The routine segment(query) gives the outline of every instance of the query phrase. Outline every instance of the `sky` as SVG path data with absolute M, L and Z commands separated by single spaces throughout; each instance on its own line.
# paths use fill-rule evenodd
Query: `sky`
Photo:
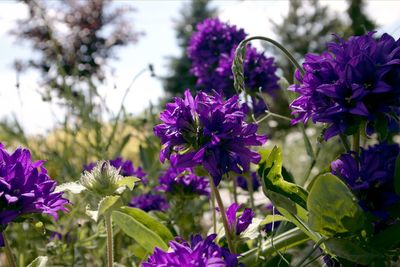
M 153 64 L 157 75 L 162 76 L 168 73 L 167 65 L 169 56 L 178 55 L 180 51 L 177 46 L 174 29 L 174 19 L 179 18 L 179 11 L 189 1 L 155 0 L 119 0 L 116 4 L 133 6 L 136 10 L 132 17 L 132 22 L 135 28 L 146 35 L 141 36 L 137 44 L 128 46 L 117 51 L 118 60 L 111 63 L 115 71 L 107 77 L 108 82 L 99 89 L 105 94 L 107 103 L 112 111 L 117 112 L 124 92 L 134 76 L 149 64 Z M 16 79 L 12 64 L 15 59 L 24 59 L 32 57 L 32 51 L 27 43 L 19 43 L 9 33 L 15 26 L 16 20 L 27 16 L 27 10 L 24 4 L 13 1 L 2 0 L 0 4 L 0 119 L 16 117 L 23 126 L 27 133 L 34 134 L 42 134 L 52 128 L 62 115 L 60 108 L 55 104 L 46 103 L 41 100 L 38 74 L 32 71 L 22 74 L 19 91 L 15 88 Z M 250 35 L 261 35 L 274 37 L 271 25 L 271 20 L 279 23 L 287 11 L 289 4 L 285 0 L 277 1 L 270 0 L 258 1 L 235 1 L 222 0 L 213 2 L 213 6 L 218 7 L 220 19 L 243 28 Z M 139 113 L 151 103 L 156 103 L 163 95 L 162 85 L 159 79 L 151 77 L 147 71 L 137 79 L 125 101 L 127 111 L 135 114 Z M 390 33 L 396 38 L 400 38 L 400 1 L 377 1 L 368 1 L 366 8 L 367 13 L 381 26 L 380 31 Z M 347 6 L 346 1 L 334 0 L 330 1 L 320 1 L 339 16 L 343 15 Z

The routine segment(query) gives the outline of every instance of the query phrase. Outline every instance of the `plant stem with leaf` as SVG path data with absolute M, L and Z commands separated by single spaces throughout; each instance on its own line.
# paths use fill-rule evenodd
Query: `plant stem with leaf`
M 11 248 L 8 242 L 4 233 L 0 233 L 1 234 L 3 235 L 4 247 L 7 260 L 10 267 L 15 267 L 17 266 L 13 255 L 12 252 Z
M 106 214 L 104 215 L 106 228 L 107 238 L 107 266 L 109 267 L 113 267 L 114 260 L 113 241 L 113 234 L 112 223 L 111 214 Z

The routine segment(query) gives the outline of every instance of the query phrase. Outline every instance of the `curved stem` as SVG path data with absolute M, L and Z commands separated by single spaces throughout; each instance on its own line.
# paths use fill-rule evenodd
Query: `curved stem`
M 10 267 L 15 267 L 17 266 L 15 260 L 14 256 L 13 256 L 11 248 L 8 242 L 4 233 L 0 233 L 3 237 L 5 253 Z
M 113 267 L 114 260 L 113 241 L 113 235 L 112 222 L 111 215 L 109 214 L 107 214 L 103 217 L 105 217 L 106 230 L 107 234 L 107 259 L 108 267 Z
M 228 245 L 229 249 L 232 254 L 236 254 L 235 248 L 233 243 L 232 234 L 229 227 L 228 221 L 226 216 L 226 212 L 219 192 L 214 183 L 214 181 L 212 177 L 210 177 L 210 185 L 211 189 L 214 193 L 218 206 L 219 207 L 222 220 Z

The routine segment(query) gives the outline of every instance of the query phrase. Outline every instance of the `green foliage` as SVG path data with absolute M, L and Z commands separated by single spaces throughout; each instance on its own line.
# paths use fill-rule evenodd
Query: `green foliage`
M 351 21 L 351 25 L 350 26 L 347 34 L 348 36 L 353 35 L 361 35 L 369 31 L 375 30 L 377 26 L 374 21 L 373 21 L 365 14 L 364 9 L 365 2 L 362 0 L 346 0 L 349 4 L 347 11 L 347 13 Z

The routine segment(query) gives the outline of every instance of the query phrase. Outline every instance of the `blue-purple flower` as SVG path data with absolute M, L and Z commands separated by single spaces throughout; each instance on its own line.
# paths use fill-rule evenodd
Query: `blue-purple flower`
M 251 178 L 250 176 L 253 191 L 257 191 L 261 185 L 260 182 L 260 180 L 257 174 L 257 172 L 251 172 Z M 237 176 L 237 185 L 244 190 L 249 191 L 248 184 L 248 179 L 240 175 L 241 176 Z
M 400 197 L 394 192 L 394 176 L 396 160 L 400 152 L 400 147 L 396 144 L 391 144 L 381 143 L 365 149 L 361 147 L 361 152 L 359 156 L 354 153 L 341 154 L 340 158 L 331 163 L 331 170 L 333 174 L 343 179 L 348 185 L 359 199 L 362 207 L 379 217 L 384 219 L 388 217 L 388 208 L 400 201 Z
M 204 239 L 199 235 L 191 236 L 190 244 L 181 238 L 176 238 L 176 241 L 171 241 L 168 251 L 164 251 L 158 248 L 155 249 L 153 254 L 146 261 L 142 263 L 142 267 L 179 267 L 183 266 L 188 267 L 230 267 L 245 266 L 238 263 L 237 255 L 231 254 L 228 250 L 217 245 L 214 241 L 216 237 L 216 234 L 211 234 Z
M 237 212 L 240 208 L 240 207 L 241 206 L 236 203 L 232 203 L 228 208 L 226 212 L 226 214 L 229 226 L 231 232 L 236 234 L 237 235 L 241 235 L 239 234 L 246 230 L 251 223 L 254 217 L 254 212 L 249 208 L 245 208 L 242 214 L 238 217 L 236 216 Z
M 109 160 L 111 166 L 116 167 L 114 168 L 119 169 L 120 175 L 125 176 L 123 177 L 133 176 L 141 179 L 143 183 L 147 183 L 147 179 L 145 178 L 147 174 L 145 173 L 141 167 L 139 167 L 135 169 L 133 164 L 132 161 L 128 160 L 124 160 L 123 158 L 119 156 L 112 160 Z M 97 162 L 92 162 L 84 166 L 84 170 L 89 171 L 90 171 L 96 166 Z
M 398 118 L 400 102 L 400 40 L 396 40 L 388 34 L 384 34 L 379 38 L 375 39 L 372 32 L 365 35 L 352 37 L 346 41 L 339 38 L 337 42 L 327 44 L 328 50 L 320 55 L 307 54 L 303 65 L 305 72 L 303 78 L 297 70 L 296 77 L 301 85 L 292 85 L 290 88 L 301 95 L 291 103 L 292 113 L 297 116 L 292 123 L 307 122 L 310 118 L 314 122 L 327 123 L 329 127 L 325 133 L 325 140 L 340 134 L 350 135 L 359 129 L 364 122 L 371 128 L 377 129 L 379 125 L 391 124 L 394 120 L 398 125 Z
M 169 206 L 167 201 L 165 197 L 159 194 L 147 193 L 141 195 L 132 197 L 131 201 L 129 202 L 129 206 L 139 208 L 147 212 L 150 211 L 164 211 L 168 210 Z
M 155 135 L 160 138 L 163 145 L 160 155 L 161 162 L 169 159 L 173 167 L 182 168 L 191 168 L 201 164 L 211 174 L 217 185 L 224 174 L 232 171 L 240 174 L 249 170 L 251 162 L 258 163 L 260 159 L 260 155 L 248 147 L 253 146 L 259 146 L 265 143 L 268 138 L 256 134 L 258 128 L 257 124 L 245 122 L 244 108 L 238 101 L 237 95 L 225 101 L 220 94 L 210 95 L 200 91 L 194 99 L 187 89 L 184 99 L 176 97 L 174 103 L 167 103 L 166 110 L 161 113 L 160 119 L 164 122 L 154 128 Z
M 191 168 L 178 168 L 170 167 L 158 178 L 159 184 L 156 188 L 161 191 L 169 193 L 173 195 L 181 194 L 184 195 L 209 195 L 210 191 L 209 182 L 207 178 L 195 175 Z
M 43 166 L 43 160 L 33 162 L 30 153 L 28 149 L 19 148 L 10 154 L 5 150 L 4 146 L 0 143 L 0 230 L 9 223 L 25 215 L 35 213 L 51 215 L 53 218 L 58 219 L 58 211 L 68 211 L 65 205 L 70 202 L 62 196 L 64 192 L 54 192 L 57 183 L 49 177 L 46 170 Z
M 199 89 L 209 92 L 215 90 L 221 92 L 227 97 L 231 97 L 236 93 L 233 84 L 233 76 L 231 68 L 234 59 L 235 49 L 239 44 L 247 35 L 244 30 L 220 21 L 217 19 L 207 19 L 197 25 L 197 30 L 192 37 L 188 49 L 188 55 L 192 62 L 192 66 L 191 71 L 197 79 L 197 84 Z M 275 73 L 277 69 L 274 62 L 273 58 L 267 58 L 263 53 L 259 53 L 256 49 L 248 45 L 244 62 L 245 85 L 252 100 L 252 106 L 256 115 L 264 113 L 267 107 L 263 99 L 258 93 L 263 92 L 273 95 L 274 90 L 279 89 L 277 82 L 279 79 Z

